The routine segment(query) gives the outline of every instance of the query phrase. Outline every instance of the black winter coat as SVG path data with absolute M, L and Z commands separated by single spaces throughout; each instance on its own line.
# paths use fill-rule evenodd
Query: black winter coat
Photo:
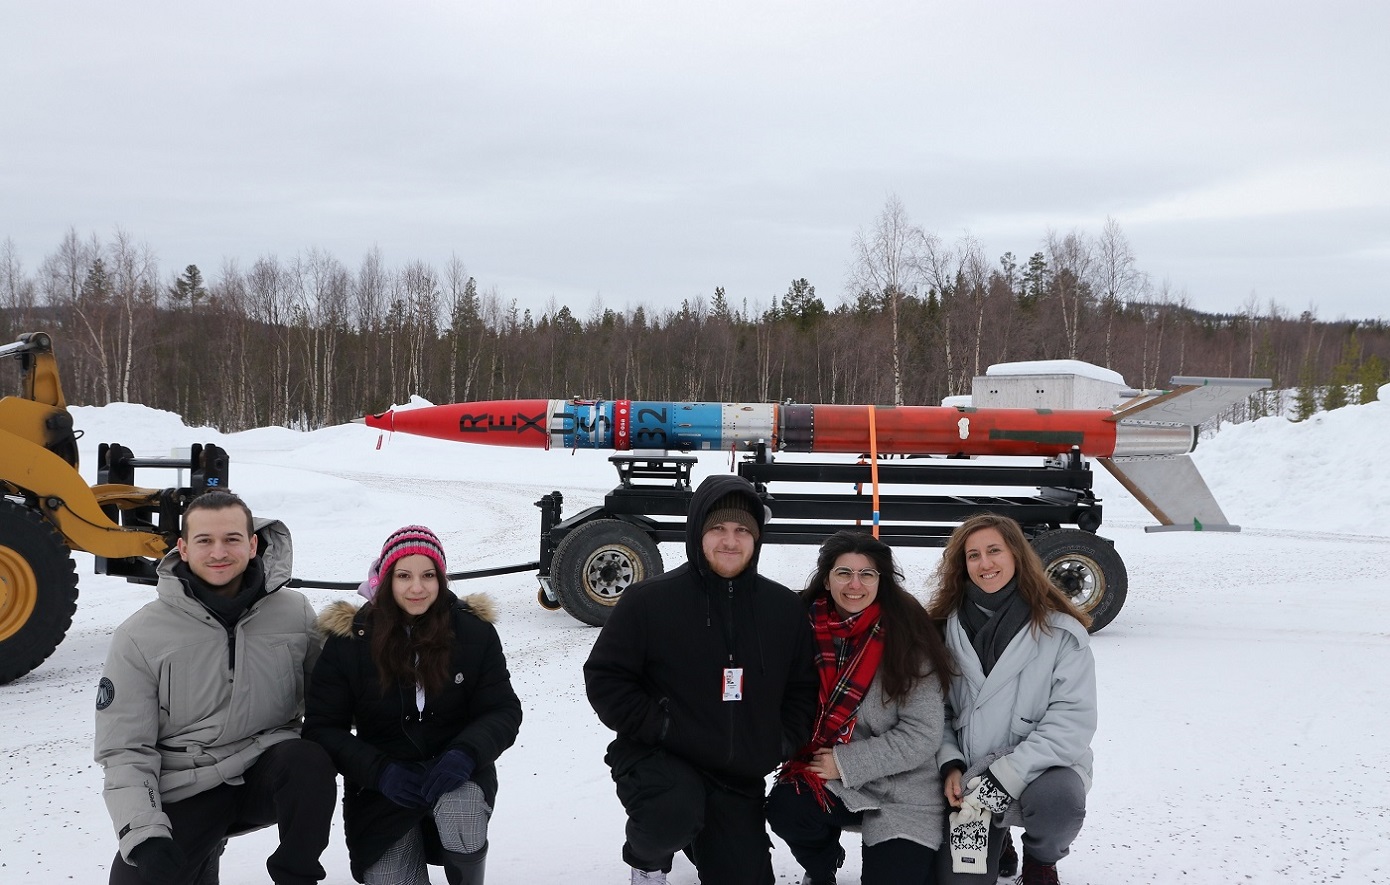
M 706 479 L 693 496 L 687 522 L 687 564 L 626 589 L 604 626 L 584 667 L 587 697 L 600 719 L 622 737 L 668 750 L 715 777 L 746 783 L 759 781 L 809 739 L 819 696 L 813 636 L 800 598 L 787 587 L 756 574 L 760 542 L 748 567 L 732 580 L 713 574 L 703 554 L 700 528 L 713 503 L 731 492 L 745 492 L 759 515 L 764 509 L 749 483 L 738 477 L 725 475 Z M 721 699 L 725 667 L 743 668 L 743 700 L 731 701 Z
M 348 602 L 332 603 L 318 618 L 327 638 L 307 691 L 304 736 L 324 746 L 344 776 L 344 823 L 353 876 L 361 883 L 365 871 L 411 828 L 422 824 L 432 856 L 439 846 L 430 810 L 402 808 L 376 790 L 379 778 L 388 762 L 403 761 L 425 769 L 447 749 L 463 749 L 477 764 L 472 776 L 492 806 L 497 791 L 496 758 L 516 741 L 522 717 L 521 703 L 513 690 L 488 598 L 477 594 L 461 601 L 443 589 L 452 600 L 454 641 L 449 680 L 439 696 L 427 698 L 423 712 L 418 712 L 414 686 L 398 686 L 382 694 L 370 649 L 370 603 L 357 610 Z

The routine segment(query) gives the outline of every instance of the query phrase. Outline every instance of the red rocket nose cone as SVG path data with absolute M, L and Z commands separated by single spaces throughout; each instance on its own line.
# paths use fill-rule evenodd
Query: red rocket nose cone
M 394 413 L 392 409 L 387 411 L 373 415 L 366 415 L 361 419 L 367 426 L 381 430 L 392 431 L 393 425 Z

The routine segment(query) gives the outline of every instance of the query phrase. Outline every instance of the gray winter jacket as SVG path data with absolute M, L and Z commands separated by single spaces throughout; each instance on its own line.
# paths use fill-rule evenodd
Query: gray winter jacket
M 842 779 L 827 781 L 827 786 L 850 811 L 863 811 L 862 838 L 867 846 L 898 837 L 935 849 L 940 843 L 944 819 L 941 780 L 935 758 L 943 736 L 943 701 L 937 677 L 928 675 L 919 680 L 905 701 L 885 703 L 879 674 L 875 676 L 862 702 L 850 742 L 833 746 L 833 754 Z
M 315 628 L 315 613 L 302 594 L 282 588 L 293 572 L 290 533 L 279 521 L 255 521 L 267 592 L 244 613 L 234 628 L 235 668 L 227 629 L 186 588 L 172 570 L 180 556 L 173 550 L 158 564 L 158 598 L 131 615 L 113 634 L 98 697 L 95 731 L 95 758 L 105 771 L 103 795 L 125 858 L 133 847 L 150 838 L 170 835 L 170 823 L 162 803 L 182 800 L 224 783 L 235 784 L 268 746 L 299 736 L 305 686 L 323 643 Z
M 969 768 L 991 753 L 1002 753 L 988 767 L 1000 784 L 1016 798 L 1042 771 L 1059 766 L 1070 767 L 1080 775 L 1087 790 L 1091 787 L 1093 754 L 1090 745 L 1097 726 L 1097 699 L 1094 661 L 1085 628 L 1072 617 L 1053 612 L 1048 618 L 1049 632 L 1040 632 L 1026 626 L 1010 643 L 987 678 L 958 616 L 953 613 L 947 621 L 945 639 L 961 673 L 953 677 L 946 704 L 947 731 L 937 758 L 938 767 L 959 759 Z

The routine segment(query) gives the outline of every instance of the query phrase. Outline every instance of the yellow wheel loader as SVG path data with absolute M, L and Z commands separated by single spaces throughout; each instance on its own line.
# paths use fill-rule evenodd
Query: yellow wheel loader
M 176 541 L 184 508 L 195 494 L 227 484 L 227 453 L 215 445 L 193 445 L 188 458 L 138 458 L 125 446 L 103 443 L 98 448 L 98 485 L 88 485 L 79 472 L 77 436 L 62 390 L 50 335 L 36 331 L 0 348 L 0 361 L 10 357 L 20 362 L 22 383 L 20 395 L 0 397 L 0 684 L 11 682 L 33 670 L 54 652 L 70 627 L 78 596 L 73 550 L 94 554 L 96 572 L 154 584 L 156 563 Z M 134 471 L 141 467 L 188 469 L 188 487 L 151 489 L 134 486 Z

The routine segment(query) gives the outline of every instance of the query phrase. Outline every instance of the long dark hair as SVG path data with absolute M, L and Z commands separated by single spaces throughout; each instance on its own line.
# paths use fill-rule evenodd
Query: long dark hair
M 423 687 L 427 697 L 438 695 L 448 676 L 451 648 L 454 636 L 451 612 L 455 599 L 447 588 L 447 577 L 442 573 L 438 574 L 439 594 L 428 610 L 413 619 L 397 604 L 392 588 L 392 574 L 382 574 L 380 583 L 371 605 L 371 651 L 383 693 L 396 686 L 418 684 Z
M 939 631 L 920 602 L 906 590 L 889 546 L 869 534 L 850 530 L 842 530 L 828 537 L 821 546 L 815 571 L 800 595 L 808 608 L 820 596 L 829 596 L 828 583 L 830 573 L 838 559 L 845 554 L 861 554 L 869 558 L 880 575 L 876 596 L 883 628 L 884 649 L 879 671 L 885 698 L 903 701 L 929 669 L 938 681 L 944 694 L 948 691 L 953 664 Z
M 934 621 L 943 622 L 963 604 L 967 587 L 971 582 L 966 563 L 965 548 L 969 537 L 979 530 L 993 528 L 999 532 L 1014 559 L 1016 589 L 1030 606 L 1030 625 L 1034 631 L 1048 631 L 1047 616 L 1054 611 L 1069 615 L 1088 628 L 1093 620 L 1049 579 L 1041 559 L 1027 540 L 1019 524 L 1011 518 L 993 513 L 981 513 L 971 517 L 958 526 L 949 538 L 936 573 L 936 590 L 927 608 Z

